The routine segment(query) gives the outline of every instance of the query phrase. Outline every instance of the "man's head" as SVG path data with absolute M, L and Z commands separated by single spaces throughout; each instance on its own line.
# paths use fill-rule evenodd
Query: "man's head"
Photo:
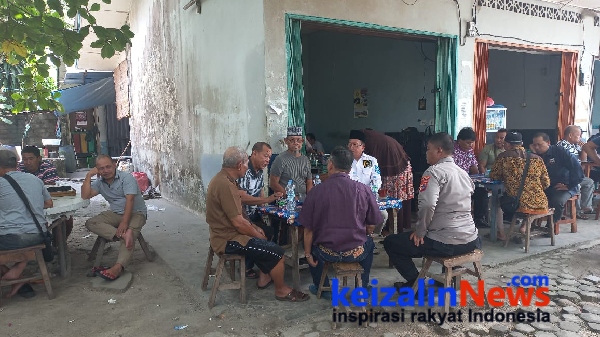
M 6 149 L 0 149 L 0 176 L 3 176 L 6 172 L 15 171 L 17 167 L 18 162 L 17 161 L 17 154 L 14 152 L 10 150 Z
M 444 132 L 434 133 L 429 139 L 428 138 L 426 157 L 428 164 L 433 165 L 437 163 L 442 159 L 451 156 L 454 150 L 454 143 L 452 137 L 448 134 Z
M 252 164 L 254 169 L 259 170 L 265 169 L 269 164 L 272 153 L 272 148 L 268 143 L 264 142 L 256 142 L 252 148 L 251 158 Z
M 328 164 L 328 172 L 343 172 L 347 173 L 350 172 L 353 161 L 353 156 L 350 150 L 343 147 L 339 146 L 334 148 L 329 159 Z
M 497 148 L 503 148 L 504 146 L 504 140 L 507 134 L 507 130 L 505 129 L 499 129 L 496 133 L 495 137 L 495 141 L 494 141 Z
M 504 147 L 506 150 L 510 150 L 518 146 L 522 146 L 522 137 L 521 133 L 514 131 L 510 131 L 509 133 L 508 131 L 504 139 Z
M 347 145 L 348 148 L 352 153 L 354 159 L 358 159 L 363 154 L 365 147 L 365 137 L 364 133 L 359 130 L 350 130 L 349 141 Z
M 288 127 L 287 132 L 287 136 L 284 140 L 290 152 L 298 153 L 301 150 L 303 142 L 302 129 L 301 127 Z
M 239 147 L 228 147 L 223 156 L 222 166 L 233 178 L 237 179 L 242 177 L 245 175 L 248 168 L 248 156 L 245 150 Z
M 564 139 L 568 141 L 571 144 L 577 144 L 581 142 L 581 139 L 582 131 L 580 127 L 575 125 L 569 125 L 564 131 Z
M 306 138 L 309 144 L 314 145 L 315 141 L 316 143 L 316 138 L 314 134 L 312 133 L 307 133 L 306 136 Z
M 545 133 L 541 132 L 537 132 L 539 133 L 534 134 L 533 138 L 532 147 L 535 153 L 538 154 L 543 154 L 547 152 L 550 146 L 550 140 L 549 136 Z
M 115 178 L 116 172 L 116 164 L 110 156 L 104 155 L 97 155 L 96 162 L 96 169 L 98 170 L 98 174 L 105 180 L 111 181 Z
M 28 172 L 33 173 L 38 171 L 42 161 L 42 156 L 41 158 L 40 150 L 35 146 L 25 146 L 21 152 L 22 161 L 23 165 Z
M 457 142 L 459 146 L 463 151 L 467 151 L 473 148 L 476 139 L 476 135 L 473 129 L 469 127 L 464 127 L 466 128 L 461 129 L 457 137 Z

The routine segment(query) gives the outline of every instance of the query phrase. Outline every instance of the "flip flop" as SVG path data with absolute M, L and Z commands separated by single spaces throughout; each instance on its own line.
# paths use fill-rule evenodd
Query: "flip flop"
M 36 296 L 36 294 L 34 290 L 29 283 L 26 283 L 18 289 L 17 294 L 18 294 L 22 297 L 27 298 L 31 298 L 35 296 Z
M 298 302 L 302 302 L 306 301 L 311 298 L 310 297 L 309 295 L 301 292 L 294 289 L 292 289 L 287 295 L 282 297 L 278 296 L 275 296 L 277 300 L 281 301 Z
M 113 281 L 119 278 L 121 276 L 116 276 L 106 270 L 102 270 L 97 273 L 97 276 L 99 276 L 105 280 L 109 281 Z M 124 272 L 124 268 L 123 271 L 121 272 Z
M 263 286 L 259 286 L 257 281 L 256 285 L 257 289 L 262 290 L 266 289 L 267 288 L 275 282 L 271 279 L 267 284 Z
M 252 269 L 246 270 L 246 275 L 244 276 L 248 279 L 257 279 L 259 276 L 257 272 L 256 274 L 256 271 Z
M 582 220 L 587 220 L 590 218 L 584 213 L 580 213 L 576 215 L 576 218 Z
M 92 267 L 91 271 L 86 274 L 87 277 L 96 277 L 98 273 L 104 270 L 108 269 L 108 267 L 100 266 L 98 267 Z

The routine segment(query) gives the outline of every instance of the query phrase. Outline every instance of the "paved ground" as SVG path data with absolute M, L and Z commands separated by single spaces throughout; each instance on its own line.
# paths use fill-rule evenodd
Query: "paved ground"
M 208 227 L 203 216 L 198 216 L 162 199 L 149 200 L 149 218 L 143 232 L 146 239 L 158 255 L 158 259 L 151 263 L 146 261 L 140 251 L 136 251 L 135 262 L 129 269 L 134 275 L 131 287 L 122 296 L 103 290 L 90 290 L 92 281 L 83 276 L 89 265 L 84 259 L 95 239 L 82 225 L 86 219 L 108 207 L 101 197 L 95 197 L 88 208 L 80 210 L 75 216 L 76 228 L 68 244 L 74 261 L 74 276 L 64 280 L 53 278 L 58 295 L 54 301 L 45 301 L 38 296 L 33 300 L 12 300 L 0 316 L 0 336 L 4 336 L 4 325 L 17 321 L 30 310 L 20 313 L 19 307 L 31 302 L 45 312 L 48 320 L 65 320 L 64 327 L 48 329 L 46 325 L 34 324 L 27 330 L 26 325 L 21 326 L 21 330 L 10 330 L 9 336 L 31 336 L 43 334 L 61 336 L 77 336 L 83 334 L 93 336 L 139 335 L 150 336 L 332 336 L 336 335 L 361 336 L 366 334 L 370 336 L 472 336 L 488 334 L 522 336 L 600 336 L 600 289 L 595 278 L 587 276 L 600 276 L 600 234 L 597 221 L 579 221 L 579 233 L 568 233 L 566 226 L 557 238 L 557 246 L 551 248 L 549 240 L 538 238 L 532 241 L 531 253 L 527 254 L 515 243 L 504 249 L 499 243 L 484 242 L 484 271 L 487 288 L 497 285 L 506 287 L 507 277 L 515 275 L 532 275 L 547 274 L 551 280 L 550 291 L 552 302 L 542 309 L 552 315 L 550 324 L 476 323 L 451 323 L 442 327 L 432 323 L 376 323 L 366 328 L 347 323 L 331 331 L 331 304 L 325 300 L 319 300 L 312 296 L 310 300 L 301 304 L 285 303 L 274 300 L 273 289 L 257 290 L 252 280 L 247 280 L 248 304 L 239 304 L 238 291 L 223 291 L 218 294 L 215 307 L 211 310 L 207 309 L 208 293 L 200 290 L 203 269 L 208 249 Z M 395 270 L 387 268 L 387 256 L 383 252 L 376 257 L 371 276 L 378 279 L 383 287 L 402 279 Z M 310 281 L 308 270 L 302 270 L 301 274 L 302 290 L 306 291 Z M 106 262 L 116 256 L 116 245 L 107 252 Z M 105 302 L 110 298 L 116 298 L 118 305 L 112 307 Z M 493 310 L 504 312 L 515 312 L 513 308 L 501 307 Z M 427 308 L 407 308 L 406 313 L 423 311 Z M 174 331 L 173 325 L 188 325 L 184 330 Z M 106 318 L 104 330 L 95 326 L 102 322 L 102 318 Z M 76 303 L 78 296 L 83 301 L 78 311 Z M 374 312 L 391 311 L 376 306 Z M 289 270 L 285 279 L 291 284 Z M 126 327 L 111 324 L 115 320 Z M 78 328 L 70 320 L 81 323 Z M 482 312 L 490 309 L 472 308 Z M 133 303 L 123 308 L 127 301 Z M 525 307 L 528 312 L 536 309 Z

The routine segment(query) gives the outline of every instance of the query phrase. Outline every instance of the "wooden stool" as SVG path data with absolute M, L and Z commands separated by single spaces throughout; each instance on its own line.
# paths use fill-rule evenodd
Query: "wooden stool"
M 17 280 L 0 280 L 0 300 L 0 305 L 3 297 L 2 292 L 2 286 L 11 285 L 24 282 L 28 282 L 42 279 L 46 288 L 47 294 L 49 299 L 53 299 L 55 295 L 52 288 L 49 276 L 42 252 L 46 245 L 44 244 L 33 246 L 16 250 L 0 251 L 0 265 L 6 265 L 10 263 L 27 262 L 37 260 L 40 271 L 40 273 L 31 277 L 17 279 Z M 0 279 L 2 276 L 2 272 L 0 269 Z
M 523 213 L 519 212 L 515 213 L 512 220 L 504 243 L 504 247 L 507 246 L 513 232 L 514 226 L 515 228 L 517 218 L 522 218 L 526 230 L 526 234 L 521 234 L 519 230 L 519 235 L 525 235 L 525 252 L 528 253 L 530 244 L 530 238 L 533 236 L 537 236 L 542 235 L 548 233 L 542 232 L 531 235 L 531 226 L 533 222 L 538 219 L 543 220 L 541 219 L 547 218 L 547 228 L 550 229 L 549 231 L 551 238 L 551 245 L 554 246 L 555 244 L 555 229 L 553 217 L 554 213 L 554 208 L 549 208 L 546 213 L 538 214 Z
M 565 224 L 571 224 L 571 233 L 577 233 L 577 220 L 576 201 L 579 196 L 575 195 L 568 199 L 565 206 L 564 212 L 563 214 L 565 218 L 558 221 L 554 224 L 554 231 L 555 235 L 559 235 L 559 226 Z
M 331 284 L 327 288 L 324 284 L 330 266 L 333 265 L 334 272 L 335 278 L 340 279 L 341 277 L 343 286 L 347 286 L 347 280 L 348 276 L 354 276 L 354 283 L 355 288 L 360 286 L 362 284 L 361 279 L 361 275 L 365 272 L 358 262 L 344 263 L 337 263 L 325 262 L 317 294 L 317 298 L 321 298 L 322 291 L 332 291 Z
M 417 279 L 423 279 L 427 277 L 433 278 L 435 280 L 443 283 L 445 287 L 450 287 L 454 279 L 455 287 L 459 287 L 462 274 L 469 274 L 475 276 L 480 280 L 483 280 L 481 261 L 484 255 L 482 250 L 476 249 L 472 252 L 467 254 L 449 257 L 441 257 L 425 256 L 423 259 L 423 265 Z M 445 269 L 444 274 L 432 274 L 428 272 L 430 267 L 433 262 L 440 263 Z M 445 313 L 449 313 L 450 301 L 450 293 L 446 292 L 445 295 Z M 462 266 L 468 263 L 473 263 L 473 270 Z M 416 281 L 413 286 L 413 291 L 417 292 L 418 286 Z M 461 267 L 455 269 L 453 267 Z
M 240 302 L 246 304 L 245 271 L 245 256 L 232 254 L 218 254 L 219 260 L 211 293 L 208 305 L 210 310 L 214 305 L 217 291 L 231 289 L 240 289 Z M 204 276 L 201 288 L 203 290 L 207 290 L 208 281 L 212 271 L 212 263 L 215 253 L 209 244 L 209 252 L 208 254 L 204 272 Z M 229 272 L 232 283 L 220 284 L 224 266 L 227 260 L 229 263 Z M 235 262 L 240 261 L 240 281 L 235 281 Z
M 99 267 L 101 263 L 106 243 L 109 241 L 104 238 L 99 236 L 96 240 L 92 249 L 88 257 L 88 261 L 95 260 L 93 267 Z M 143 237 L 142 233 L 139 233 L 137 240 L 145 255 L 148 261 L 150 262 L 154 261 L 155 255 L 149 248 L 147 243 Z M 111 242 L 117 242 L 116 240 Z

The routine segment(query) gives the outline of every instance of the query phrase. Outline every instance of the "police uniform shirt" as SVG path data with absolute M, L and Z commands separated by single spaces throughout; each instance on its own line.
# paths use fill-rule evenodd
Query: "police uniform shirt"
M 428 237 L 433 240 L 447 244 L 457 245 L 469 243 L 477 238 L 478 234 L 471 213 L 471 196 L 474 191 L 474 185 L 469 175 L 455 163 L 452 157 L 442 158 L 438 163 L 429 167 L 423 174 L 419 189 L 418 202 L 419 208 L 416 235 L 420 237 Z
M 351 179 L 362 183 L 369 186 L 372 182 L 380 190 L 382 183 L 380 171 L 377 160 L 378 159 L 366 154 L 364 152 L 358 160 L 354 159 L 350 173 L 350 177 Z

